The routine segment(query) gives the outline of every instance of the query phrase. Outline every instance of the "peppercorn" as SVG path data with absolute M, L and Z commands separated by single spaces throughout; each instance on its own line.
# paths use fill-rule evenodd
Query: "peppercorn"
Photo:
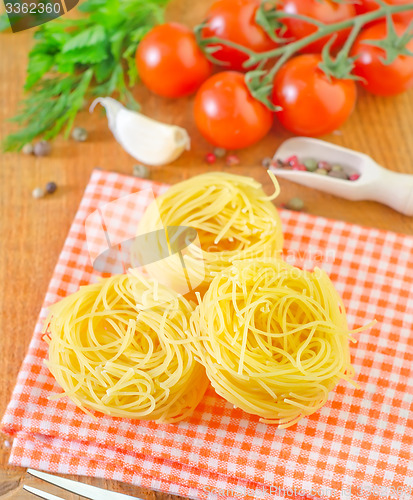
M 271 163 L 271 166 L 282 169 L 283 168 L 289 168 L 289 165 L 285 163 L 280 159 L 277 158 L 276 160 L 273 159 Z
M 304 208 L 304 203 L 302 199 L 298 197 L 293 197 L 285 204 L 285 208 L 289 209 L 290 210 L 300 211 L 301 210 Z
M 332 164 L 331 171 L 343 171 L 343 167 L 341 165 L 335 164 L 333 166 Z
M 135 164 L 133 168 L 133 176 L 138 177 L 144 179 L 146 179 L 150 177 L 150 173 L 149 168 L 142 164 Z
M 57 189 L 57 184 L 54 182 L 48 182 L 45 187 L 46 193 L 51 194 L 53 194 Z
M 33 151 L 34 155 L 39 156 L 47 156 L 51 151 L 51 146 L 49 142 L 44 140 L 43 140 L 36 142 L 34 145 Z
M 45 193 L 44 189 L 40 187 L 35 187 L 37 188 L 33 189 L 32 194 L 33 198 L 39 199 L 45 196 Z
M 212 164 L 215 163 L 216 159 L 216 157 L 214 153 L 213 153 L 210 152 L 205 155 L 205 160 L 208 164 Z
M 320 169 L 323 169 L 327 171 L 327 172 L 331 170 L 331 166 L 328 162 L 324 161 L 319 161 L 317 166 L 319 170 Z
M 227 151 L 223 148 L 219 147 L 215 147 L 213 152 L 216 157 L 218 158 L 222 158 L 226 155 Z
M 332 177 L 345 180 L 348 180 L 348 178 L 347 174 L 343 171 L 331 170 L 328 174 L 329 177 Z
M 237 165 L 241 162 L 240 161 L 237 155 L 231 154 L 226 157 L 226 165 L 231 166 Z
M 292 170 L 305 171 L 307 171 L 306 167 L 302 164 L 301 163 L 297 163 L 292 166 Z
M 284 163 L 285 163 L 290 166 L 293 167 L 299 163 L 298 157 L 295 155 L 293 155 L 286 159 Z
M 359 179 L 360 178 L 360 174 L 356 174 L 358 173 L 350 175 L 349 180 L 351 181 L 355 181 Z
M 71 134 L 73 139 L 78 142 L 82 142 L 86 141 L 88 137 L 88 133 L 87 130 L 81 127 L 75 127 L 72 132 L 72 134 Z
M 328 172 L 326 169 L 322 168 L 316 168 L 318 169 L 314 172 L 317 174 L 322 175 L 327 175 L 328 173 Z
M 22 153 L 28 155 L 29 155 L 33 154 L 34 150 L 34 147 L 32 143 L 26 143 L 22 148 Z
M 303 162 L 305 167 L 307 171 L 314 172 L 317 168 L 317 161 L 313 159 L 309 158 L 311 159 L 308 159 Z
M 269 157 L 264 157 L 261 162 L 261 165 L 266 168 L 268 168 L 270 167 L 272 163 L 272 159 Z

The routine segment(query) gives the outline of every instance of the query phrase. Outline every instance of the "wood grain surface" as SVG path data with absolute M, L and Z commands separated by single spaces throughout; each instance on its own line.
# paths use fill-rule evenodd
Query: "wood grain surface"
M 19 368 L 25 354 L 54 266 L 92 170 L 98 166 L 104 169 L 130 174 L 135 161 L 119 147 L 108 130 L 105 116 L 96 110 L 92 116 L 85 110 L 77 119 L 77 125 L 85 127 L 89 132 L 89 139 L 84 143 L 60 139 L 54 141 L 52 155 L 41 158 L 11 153 L 1 155 L 0 177 L 1 207 L 0 229 L 2 249 L 0 255 L 0 415 L 4 411 L 11 394 Z M 392 170 L 413 174 L 413 90 L 394 98 L 377 98 L 360 91 L 356 111 L 340 131 L 325 137 L 329 141 L 369 154 L 380 164 Z M 251 175 L 270 189 L 270 183 L 264 168 L 259 165 L 263 157 L 272 156 L 277 146 L 290 135 L 276 124 L 270 134 L 257 145 L 238 153 L 241 163 L 238 167 L 225 167 L 224 162 L 219 160 L 212 168 L 204 162 L 204 155 L 212 149 L 201 137 L 194 127 L 192 112 L 192 99 L 168 100 L 154 96 L 140 86 L 136 88 L 136 96 L 142 105 L 142 111 L 152 117 L 185 127 L 190 132 L 192 143 L 191 151 L 184 154 L 172 164 L 150 170 L 152 179 L 169 183 L 174 183 L 199 173 L 216 169 Z M 309 213 L 413 235 L 413 219 L 402 215 L 385 206 L 372 202 L 351 202 L 281 180 L 282 192 L 276 204 L 281 204 L 293 196 L 301 196 Z M 0 95 L 1 139 L 14 128 L 5 120 L 15 114 L 22 92 L 28 51 L 32 42 L 32 31 L 15 34 L 0 34 Z M 10 438 L 4 436 L 0 441 L 0 498 L 28 499 L 33 497 L 20 489 L 23 480 L 32 485 L 39 485 L 40 481 L 25 477 L 25 470 L 8 467 Z M 191 24 L 201 20 L 210 1 L 172 0 L 167 13 L 168 18 Z M 113 481 L 83 478 L 84 482 L 148 499 L 168 499 L 177 497 L 153 492 Z M 31 198 L 32 188 L 45 185 L 49 181 L 55 181 L 59 187 L 54 195 L 38 200 Z M 81 498 L 48 486 L 49 491 L 71 500 Z

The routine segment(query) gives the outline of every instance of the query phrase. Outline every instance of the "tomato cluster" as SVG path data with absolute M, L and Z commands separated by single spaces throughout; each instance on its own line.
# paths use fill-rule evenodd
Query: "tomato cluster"
M 275 75 L 273 82 L 272 103 L 282 109 L 274 113 L 252 96 L 246 84 L 243 71 L 252 69 L 243 67 L 249 56 L 236 47 L 240 45 L 256 53 L 266 52 L 277 48 L 277 40 L 280 36 L 289 41 L 298 41 L 317 31 L 316 23 L 327 25 L 352 19 L 357 15 L 374 11 L 379 5 L 373 0 L 359 0 L 355 3 L 312 0 L 280 0 L 277 8 L 282 15 L 283 28 L 275 29 L 271 37 L 256 21 L 256 14 L 261 0 L 217 0 L 208 11 L 202 37 L 207 38 L 216 37 L 228 41 L 233 45 L 218 44 L 209 46 L 222 71 L 211 76 L 213 67 L 199 47 L 194 32 L 178 23 L 168 23 L 155 27 L 141 41 L 136 54 L 137 67 L 143 83 L 157 95 L 176 98 L 196 93 L 194 104 L 195 123 L 204 137 L 214 145 L 228 149 L 238 149 L 254 144 L 267 134 L 271 127 L 274 115 L 286 129 L 298 135 L 319 136 L 329 133 L 341 126 L 351 114 L 356 102 L 356 82 L 352 79 L 339 79 L 327 76 L 320 68 L 322 48 L 329 41 L 333 55 L 342 47 L 350 32 L 350 27 L 322 37 L 303 47 L 299 54 L 288 60 Z M 368 42 L 384 40 L 387 35 L 388 25 L 385 19 L 377 19 L 362 30 L 353 44 L 350 55 L 356 59 L 353 72 L 368 91 L 381 96 L 395 95 L 413 87 L 413 57 L 409 54 L 397 56 L 389 65 L 385 60 L 385 50 Z M 393 16 L 396 34 L 402 34 L 413 17 L 413 9 Z M 412 0 L 385 0 L 389 5 L 408 4 Z M 304 20 L 288 18 L 290 14 L 306 16 Z M 413 40 L 409 41 L 406 48 L 413 52 Z M 309 22 L 308 18 L 314 19 L 315 23 Z

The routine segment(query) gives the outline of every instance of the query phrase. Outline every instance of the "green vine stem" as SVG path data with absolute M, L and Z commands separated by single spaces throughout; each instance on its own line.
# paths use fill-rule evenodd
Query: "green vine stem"
M 333 36 L 324 47 L 320 67 L 328 76 L 343 79 L 356 79 L 352 72 L 354 65 L 354 58 L 349 57 L 350 50 L 361 29 L 370 22 L 380 18 L 386 18 L 392 25 L 391 16 L 397 13 L 413 10 L 413 4 L 397 5 L 390 5 L 381 0 L 376 0 L 379 8 L 371 12 L 357 16 L 347 20 L 332 24 L 323 24 L 307 16 L 292 14 L 274 10 L 270 11 L 271 21 L 282 24 L 282 19 L 287 18 L 308 22 L 316 26 L 317 30 L 304 38 L 284 44 L 268 51 L 257 53 L 237 43 L 216 37 L 202 37 L 202 32 L 207 23 L 202 23 L 195 28 L 195 34 L 199 45 L 212 62 L 224 66 L 226 65 L 214 57 L 214 52 L 224 45 L 239 50 L 249 57 L 243 66 L 247 69 L 255 66 L 259 67 L 247 72 L 245 76 L 246 83 L 252 95 L 274 111 L 278 109 L 271 103 L 271 96 L 274 77 L 284 63 L 306 46 L 324 37 L 346 29 L 351 28 L 351 32 L 340 51 L 333 57 L 330 52 L 331 46 L 334 41 Z M 400 53 L 406 53 L 405 45 L 413 36 L 410 32 L 412 28 L 408 27 L 403 37 L 404 46 L 400 46 Z M 270 60 L 276 60 L 269 70 L 262 69 Z M 389 33 L 394 37 L 394 30 L 390 29 Z

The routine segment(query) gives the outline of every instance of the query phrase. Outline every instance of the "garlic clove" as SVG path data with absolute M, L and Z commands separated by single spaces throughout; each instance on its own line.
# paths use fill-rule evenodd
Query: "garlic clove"
M 182 128 L 161 123 L 146 117 L 140 114 L 137 118 L 137 113 L 124 109 L 119 112 L 117 123 L 117 134 L 121 139 L 121 143 L 127 152 L 133 156 L 138 160 L 151 165 L 161 165 L 175 160 L 185 149 L 189 149 L 190 140 L 187 132 Z
M 184 150 L 190 149 L 190 139 L 187 131 L 183 128 L 176 126 L 162 123 L 147 117 L 140 113 L 127 109 L 120 103 L 114 99 L 109 97 L 94 99 L 89 111 L 93 111 L 98 102 L 106 109 L 109 128 L 112 132 L 115 138 L 127 152 L 137 160 L 150 165 L 162 165 L 171 162 L 180 156 Z
M 116 132 L 117 129 L 116 124 L 117 115 L 122 108 L 125 108 L 121 103 L 110 97 L 104 98 L 96 98 L 91 104 L 89 110 L 91 114 L 99 102 L 105 109 L 108 121 L 108 125 L 113 134 L 118 142 L 119 142 Z

